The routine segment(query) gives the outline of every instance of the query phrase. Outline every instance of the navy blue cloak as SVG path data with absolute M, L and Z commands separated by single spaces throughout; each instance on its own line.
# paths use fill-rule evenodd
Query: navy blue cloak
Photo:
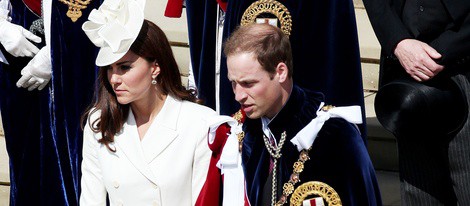
M 304 170 L 300 175 L 301 182 L 294 186 L 310 181 L 321 181 L 331 186 L 339 195 L 344 205 L 382 205 L 380 193 L 373 166 L 364 143 L 355 125 L 339 118 L 332 118 L 325 122 L 309 152 L 310 160 L 306 161 Z M 289 140 L 293 137 L 315 117 L 320 103 L 324 101 L 323 94 L 310 92 L 294 85 L 291 96 L 285 106 L 269 124 L 269 128 L 276 138 L 278 143 L 282 132 L 286 132 L 286 140 L 281 151 L 282 155 L 278 161 L 278 192 L 278 199 L 282 193 L 282 185 L 288 181 L 293 171 L 293 164 L 298 160 L 300 152 Z M 252 205 L 260 205 L 264 194 L 272 192 L 263 190 L 269 177 L 270 156 L 264 144 L 261 120 L 246 119 L 243 126 L 245 137 L 243 141 L 242 158 L 248 196 Z
M 21 76 L 20 71 L 29 62 L 30 58 L 15 58 L 10 55 L 6 55 L 10 65 L 0 64 L 0 104 L 7 149 L 10 159 L 10 205 L 78 205 L 80 190 L 80 172 L 82 144 L 82 131 L 80 127 L 80 117 L 92 99 L 97 71 L 94 63 L 97 50 L 80 28 L 92 9 L 98 7 L 101 1 L 93 0 L 83 12 L 82 17 L 75 22 L 65 15 L 69 7 L 58 1 L 52 1 L 51 42 L 52 77 L 47 87 L 40 91 L 35 90 L 30 92 L 23 88 L 17 88 L 16 83 Z M 12 22 L 28 28 L 33 20 L 39 19 L 27 9 L 21 1 L 12 1 Z

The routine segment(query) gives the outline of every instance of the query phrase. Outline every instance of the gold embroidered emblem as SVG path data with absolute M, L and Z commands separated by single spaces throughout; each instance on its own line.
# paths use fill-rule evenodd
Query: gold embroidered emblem
M 309 196 L 313 195 L 322 197 L 328 204 L 328 206 L 342 206 L 342 203 L 340 198 L 336 191 L 330 186 L 327 184 L 322 182 L 316 181 L 312 181 L 304 183 L 296 188 L 290 199 L 290 205 L 293 206 L 301 206 L 303 201 Z
M 233 118 L 239 122 L 240 124 L 243 117 L 243 115 L 241 109 L 237 111 L 233 116 Z
M 243 115 L 241 109 L 237 111 L 233 116 L 233 117 L 236 121 L 237 119 L 238 125 L 242 125 L 243 123 L 242 124 Z M 237 134 L 237 137 L 239 145 L 239 150 L 241 153 L 242 149 L 243 143 L 243 138 L 244 140 L 245 135 L 244 131 L 241 131 L 241 132 Z
M 67 5 L 68 6 L 68 10 L 66 14 L 72 21 L 72 22 L 76 22 L 78 18 L 80 18 L 82 15 L 82 11 L 80 10 L 87 8 L 87 4 L 88 6 L 92 0 L 58 0 L 61 2 Z
M 321 110 L 326 112 L 327 111 L 333 108 L 335 108 L 335 106 L 331 105 L 326 105 L 324 106 L 323 106 Z
M 304 163 L 300 161 L 298 161 L 294 163 L 293 167 L 293 171 L 296 173 L 301 173 L 303 171 L 304 167 Z
M 294 185 L 290 182 L 286 182 L 288 183 L 284 183 L 283 188 L 283 192 L 286 196 L 287 195 L 291 194 L 294 190 Z
M 304 165 L 305 162 L 311 158 L 307 155 L 310 148 L 307 150 L 302 150 L 300 154 L 299 155 L 299 159 L 294 163 L 293 168 L 293 172 L 290 177 L 290 178 L 287 183 L 284 183 L 283 188 L 283 192 L 281 196 L 277 202 L 273 205 L 280 206 L 284 205 L 287 201 L 288 197 L 294 192 L 295 184 L 299 182 L 300 182 L 299 174 L 303 171 Z M 274 190 L 273 189 L 273 194 L 275 194 Z
M 255 23 L 257 19 L 260 15 L 265 14 L 271 14 L 275 16 L 280 22 L 280 27 L 284 34 L 288 35 L 289 37 L 292 29 L 292 18 L 289 11 L 284 5 L 277 1 L 273 0 L 258 0 L 250 5 L 245 11 L 242 17 L 241 22 L 242 26 L 250 24 Z

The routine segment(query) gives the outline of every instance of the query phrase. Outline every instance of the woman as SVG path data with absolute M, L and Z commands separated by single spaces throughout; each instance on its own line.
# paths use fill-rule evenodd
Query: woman
M 123 56 L 106 67 L 102 63 L 118 56 L 118 51 L 98 56 L 96 65 L 101 66 L 99 71 L 97 99 L 87 114 L 87 122 L 84 129 L 84 138 L 80 205 L 106 205 L 106 197 L 108 193 L 111 205 L 194 205 L 205 179 L 210 159 L 210 151 L 207 144 L 208 127 L 204 118 L 215 115 L 215 111 L 192 102 L 197 100 L 192 91 L 186 90 L 181 84 L 180 74 L 168 41 L 161 29 L 149 21 L 144 19 L 140 31 L 128 50 Z M 90 25 L 84 24 L 83 28 L 86 32 Z M 136 23 L 124 22 L 129 26 Z

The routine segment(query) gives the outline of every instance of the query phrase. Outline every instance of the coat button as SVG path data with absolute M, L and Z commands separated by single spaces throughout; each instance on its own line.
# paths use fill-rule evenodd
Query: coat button
M 117 188 L 115 189 L 119 188 L 119 182 L 115 181 L 113 183 L 114 188 Z
M 158 206 L 158 204 L 155 200 L 152 205 L 154 206 Z
M 155 184 L 154 184 L 151 186 L 155 189 L 158 189 L 158 186 Z
M 422 13 L 424 11 L 424 7 L 421 5 L 420 7 L 419 5 L 419 9 Z

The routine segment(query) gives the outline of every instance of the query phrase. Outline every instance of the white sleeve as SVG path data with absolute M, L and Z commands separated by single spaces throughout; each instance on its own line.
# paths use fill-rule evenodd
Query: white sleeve
M 4 19 L 9 21 L 9 12 L 11 7 L 10 6 L 10 1 L 8 0 L 0 0 L 0 20 L 2 20 Z M 9 64 L 4 55 L 0 50 L 0 62 L 2 62 L 6 64 Z
M 208 169 L 209 169 L 210 159 L 212 153 L 208 145 L 208 128 L 204 130 L 203 135 L 200 135 L 197 144 L 194 156 L 193 166 L 192 183 L 192 205 L 196 205 L 195 204 L 202 188 L 206 180 Z M 206 124 L 201 124 L 204 125 Z
M 82 169 L 81 186 L 80 205 L 85 206 L 106 206 L 106 191 L 103 179 L 100 165 L 98 157 L 98 152 L 101 145 L 95 137 L 95 133 L 91 130 L 88 120 L 84 128 L 83 147 L 83 158 L 81 168 Z
M 11 10 L 10 1 L 8 0 L 0 0 L 0 19 L 5 19 L 9 20 L 9 11 Z
M 42 0 L 43 4 L 43 19 L 44 23 L 45 41 L 46 45 L 50 45 L 51 33 L 51 22 L 52 4 L 52 0 Z

